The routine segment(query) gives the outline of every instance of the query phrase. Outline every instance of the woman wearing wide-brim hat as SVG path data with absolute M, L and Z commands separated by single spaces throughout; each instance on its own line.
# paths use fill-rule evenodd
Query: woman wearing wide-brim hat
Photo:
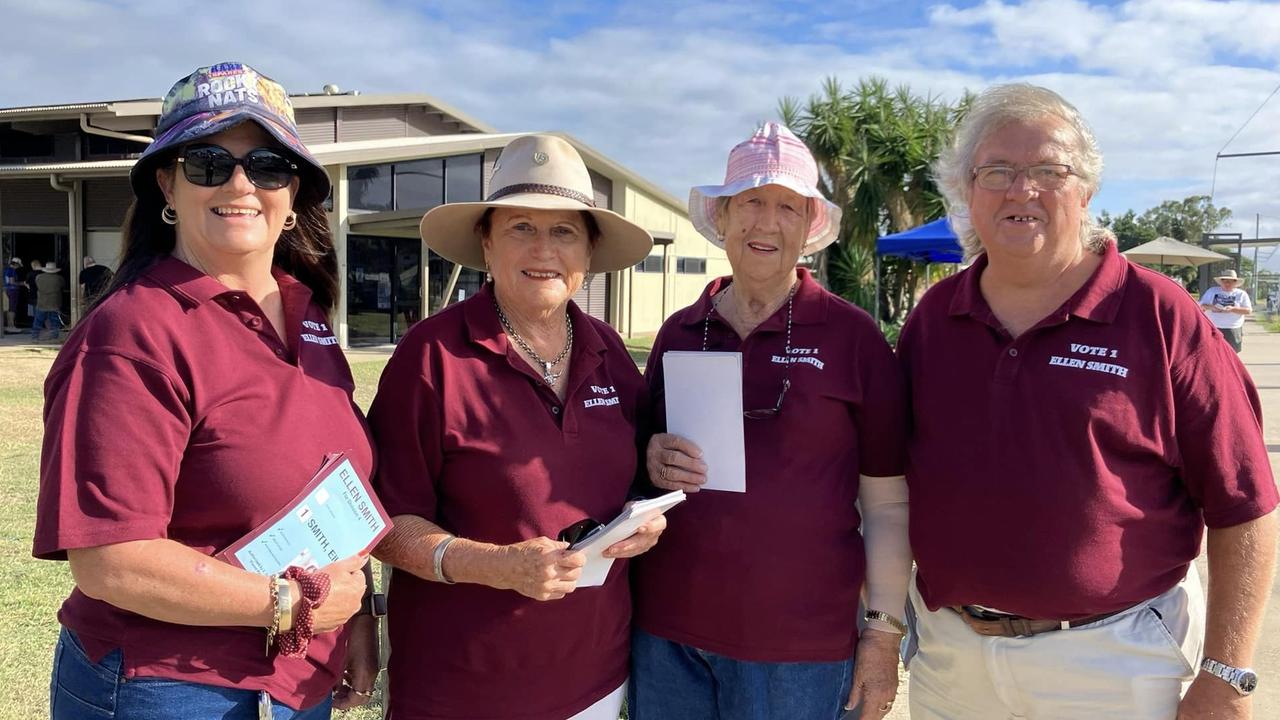
M 595 204 L 589 173 L 574 147 L 557 136 L 535 135 L 514 139 L 500 154 L 485 202 L 449 204 L 430 210 L 420 224 L 425 244 L 451 261 L 487 271 L 492 278 L 476 295 L 416 324 L 404 338 L 384 372 L 369 415 L 380 457 L 375 487 L 397 526 L 374 554 L 395 567 L 390 593 L 389 713 L 396 718 L 617 718 L 628 673 L 630 599 L 625 562 L 615 562 L 602 587 L 576 588 L 585 557 L 558 540 L 562 531 L 585 519 L 608 521 L 624 507 L 639 465 L 637 439 L 647 420 L 647 393 L 635 365 L 612 327 L 583 313 L 571 299 L 589 272 L 612 272 L 632 266 L 649 254 L 653 240 L 643 228 Z M 651 548 L 666 524 L 660 517 L 606 551 L 606 557 L 630 558 Z
M 860 704 L 863 720 L 878 720 L 891 709 L 897 686 L 898 653 L 911 559 L 906 529 L 904 386 L 895 358 L 871 316 L 819 286 L 797 260 L 827 246 L 837 237 L 841 211 L 819 193 L 817 167 L 806 146 L 786 128 L 770 122 L 730 152 L 724 185 L 694 187 L 689 197 L 693 225 L 727 255 L 733 275 L 713 280 L 696 303 L 673 314 L 659 331 L 646 372 L 654 406 L 655 430 L 661 430 L 665 403 L 662 354 L 668 351 L 729 351 L 742 353 L 746 493 L 700 490 L 709 469 L 693 442 L 669 433 L 655 434 L 647 448 L 649 480 L 661 488 L 692 493 L 661 544 L 639 561 L 634 573 L 635 625 L 629 716 L 634 720 L 697 718 L 708 720 L 827 720 L 840 716 L 844 707 Z M 865 582 L 868 626 L 860 632 L 857 610 Z

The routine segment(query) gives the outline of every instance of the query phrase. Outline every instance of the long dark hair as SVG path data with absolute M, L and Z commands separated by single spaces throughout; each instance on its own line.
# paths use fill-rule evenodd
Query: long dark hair
M 292 229 L 283 231 L 275 244 L 273 264 L 293 276 L 311 290 L 314 302 L 329 312 L 333 311 L 339 299 L 339 285 L 337 257 L 322 199 L 301 207 L 294 205 L 298 224 Z M 166 203 L 158 185 L 154 190 L 137 195 L 127 212 L 122 228 L 124 254 L 110 286 L 90 305 L 92 310 L 121 288 L 136 280 L 160 260 L 172 253 L 176 242 L 175 228 L 162 220 L 161 213 Z M 153 167 L 173 165 L 176 152 L 153 163 Z M 298 192 L 297 198 L 307 197 L 307 193 Z

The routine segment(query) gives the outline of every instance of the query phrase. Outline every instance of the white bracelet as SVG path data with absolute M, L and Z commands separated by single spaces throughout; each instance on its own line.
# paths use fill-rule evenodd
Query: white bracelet
M 448 547 L 457 537 L 450 535 L 436 545 L 433 554 L 433 567 L 436 580 L 448 584 L 454 584 L 454 581 L 450 579 L 444 574 L 443 565 L 444 554 Z

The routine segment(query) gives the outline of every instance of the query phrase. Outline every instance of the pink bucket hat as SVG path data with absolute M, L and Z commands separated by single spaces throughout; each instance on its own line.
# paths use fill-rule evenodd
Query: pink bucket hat
M 818 189 L 818 170 L 815 160 L 805 144 L 786 127 L 769 121 L 751 137 L 730 150 L 724 184 L 697 186 L 691 189 L 689 201 L 690 219 L 697 230 L 717 247 L 724 248 L 724 241 L 715 227 L 717 198 L 733 196 L 748 189 L 771 184 L 780 185 L 810 199 L 811 221 L 802 255 L 812 254 L 828 246 L 838 237 L 842 212 L 839 207 L 825 198 Z

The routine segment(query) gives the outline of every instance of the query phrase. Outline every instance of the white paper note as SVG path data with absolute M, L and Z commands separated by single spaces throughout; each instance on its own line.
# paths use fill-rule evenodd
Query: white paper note
M 601 553 L 609 547 L 633 535 L 640 526 L 684 500 L 685 492 L 676 490 L 659 497 L 628 504 L 615 519 L 573 546 L 571 550 L 584 552 L 588 558 L 577 584 L 578 588 L 601 586 L 605 581 L 615 558 L 604 558 Z
M 667 431 L 691 440 L 703 451 L 702 460 L 708 465 L 707 481 L 701 489 L 746 492 L 742 387 L 742 354 L 735 352 L 701 352 L 667 351 L 663 357 Z

